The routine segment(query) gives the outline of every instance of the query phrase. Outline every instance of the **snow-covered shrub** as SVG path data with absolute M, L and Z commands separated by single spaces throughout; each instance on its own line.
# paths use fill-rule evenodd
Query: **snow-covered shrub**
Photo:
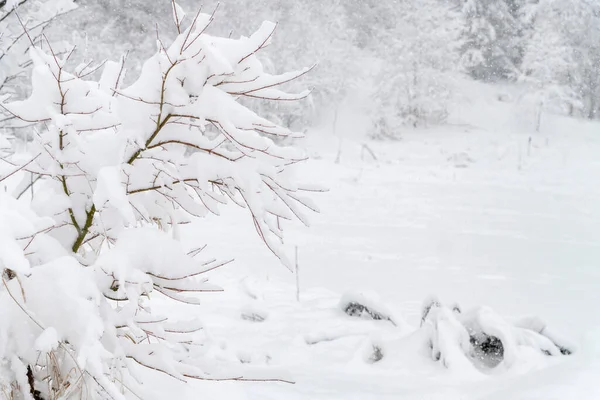
M 353 292 L 348 292 L 342 296 L 339 303 L 339 307 L 343 312 L 349 316 L 354 317 L 370 319 L 378 321 L 386 321 L 395 326 L 403 325 L 403 321 L 397 317 L 383 304 L 379 301 L 361 293 Z
M 503 364 L 507 369 L 533 354 L 544 356 L 568 355 L 572 353 L 573 347 L 553 332 L 548 330 L 545 324 L 537 318 L 529 318 L 513 323 L 507 321 L 487 307 L 480 307 L 464 313 L 456 305 L 452 309 L 442 305 L 438 300 L 426 301 L 423 308 L 421 329 L 428 331 L 429 343 L 432 359 L 441 362 L 446 368 L 458 368 L 462 370 L 469 370 L 478 366 L 491 368 Z
M 433 308 L 441 307 L 441 303 L 439 299 L 435 296 L 431 296 L 427 298 L 424 300 L 421 311 L 421 319 L 420 326 L 424 326 L 423 325 L 426 321 L 429 314 Z
M 302 208 L 317 209 L 303 193 L 319 189 L 292 182 L 286 169 L 306 158 L 299 150 L 277 146 L 270 137 L 290 137 L 298 135 L 263 118 L 237 102 L 244 97 L 286 100 L 302 99 L 307 93 L 287 94 L 276 87 L 307 73 L 307 69 L 278 75 L 265 74 L 256 54 L 270 42 L 276 25 L 266 21 L 254 35 L 235 40 L 206 35 L 212 16 L 198 13 L 184 29 L 182 9 L 173 2 L 173 14 L 179 34 L 169 47 L 158 39 L 158 52 L 146 62 L 138 79 L 128 87 L 123 86 L 124 63 L 107 62 L 99 81 L 88 80 L 89 65 L 82 65 L 69 72 L 65 66 L 73 53 L 57 54 L 50 45 L 46 53 L 36 46 L 29 49 L 33 64 L 32 93 L 26 100 L 0 104 L 5 113 L 27 124 L 39 126 L 27 155 L 15 154 L 1 159 L 13 169 L 3 177 L 29 173 L 42 176 L 30 205 L 4 194 L 0 198 L 0 266 L 3 278 L 0 297 L 0 387 L 15 398 L 30 398 L 38 393 L 44 398 L 68 398 L 75 393 L 87 398 L 125 399 L 131 391 L 145 399 L 144 388 L 137 383 L 135 367 L 141 365 L 185 382 L 188 378 L 245 380 L 244 373 L 227 368 L 209 357 L 211 340 L 198 321 L 172 321 L 169 315 L 158 315 L 152 308 L 154 298 L 198 304 L 196 293 L 221 291 L 207 282 L 204 274 L 226 263 L 214 260 L 200 262 L 194 259 L 199 249 L 186 249 L 177 241 L 179 225 L 208 213 L 219 214 L 219 207 L 231 202 L 245 208 L 263 242 L 287 266 L 281 221 L 297 219 L 307 224 Z
M 385 358 L 387 350 L 383 341 L 376 335 L 369 335 L 368 337 L 364 338 L 360 344 L 358 349 L 355 355 L 355 359 L 361 363 L 374 364 L 379 362 Z
M 378 139 L 398 139 L 401 127 L 415 127 L 433 126 L 443 124 L 448 116 L 448 106 L 451 96 L 451 91 L 447 83 L 449 78 L 438 71 L 415 64 L 402 73 L 396 71 L 383 71 L 380 78 L 381 84 L 375 89 L 373 97 L 376 108 L 374 115 L 375 122 L 371 137 Z

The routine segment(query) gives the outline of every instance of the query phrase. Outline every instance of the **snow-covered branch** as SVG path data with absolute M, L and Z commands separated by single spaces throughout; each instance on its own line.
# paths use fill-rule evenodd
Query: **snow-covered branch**
M 238 102 L 240 97 L 251 96 L 266 99 L 294 100 L 309 93 L 288 94 L 276 88 L 304 75 L 310 68 L 279 75 L 266 75 L 256 55 L 270 42 L 276 24 L 264 23 L 254 35 L 236 40 L 209 36 L 205 31 L 215 16 L 198 13 L 187 29 L 183 25 L 184 12 L 173 2 L 174 21 L 180 33 L 168 48 L 159 38 L 159 51 L 145 63 L 138 80 L 124 87 L 124 59 L 94 67 L 89 63 L 72 70 L 67 66 L 74 48 L 61 55 L 43 35 L 46 52 L 35 46 L 28 49 L 33 63 L 32 92 L 27 99 L 10 103 L 5 99 L 0 108 L 13 118 L 38 126 L 25 163 L 19 154 L 4 157 L 11 179 L 25 171 L 40 176 L 30 210 L 21 208 L 14 217 L 2 211 L 23 206 L 7 197 L 0 211 L 2 218 L 26 218 L 20 229 L 1 229 L 0 267 L 5 271 L 5 290 L 0 292 L 0 305 L 14 308 L 1 323 L 9 338 L 30 337 L 36 342 L 23 347 L 16 339 L 10 339 L 0 356 L 11 368 L 6 373 L 25 390 L 65 395 L 71 388 L 109 398 L 123 398 L 121 390 L 137 386 L 128 371 L 135 364 L 156 370 L 177 379 L 248 380 L 243 374 L 214 371 L 203 362 L 204 354 L 194 346 L 202 336 L 203 325 L 195 322 L 181 323 L 151 311 L 151 298 L 157 294 L 169 300 L 198 305 L 198 294 L 223 290 L 208 283 L 204 275 L 231 262 L 215 260 L 199 261 L 177 241 L 177 226 L 208 213 L 219 215 L 219 209 L 230 202 L 246 208 L 262 241 L 288 268 L 280 219 L 308 222 L 305 212 L 319 209 L 305 194 L 319 189 L 297 185 L 289 178 L 288 167 L 307 158 L 295 148 L 278 146 L 271 138 L 301 136 L 267 120 Z M 44 361 L 46 354 L 58 355 L 72 359 L 54 364 Z M 98 81 L 88 80 L 99 67 L 104 69 Z M 61 381 L 51 379 L 45 389 L 45 375 L 59 374 Z M 74 374 L 63 375 L 64 366 L 73 367 Z M 14 321 L 25 321 L 25 329 Z M 2 221 L 2 227 L 16 224 Z

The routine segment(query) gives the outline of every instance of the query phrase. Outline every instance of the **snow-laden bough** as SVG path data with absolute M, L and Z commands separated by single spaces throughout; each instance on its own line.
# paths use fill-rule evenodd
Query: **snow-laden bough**
M 34 139 L 26 154 L 13 154 L 2 158 L 3 180 L 22 176 L 25 182 L 35 182 L 36 192 L 30 202 L 0 193 L 0 267 L 3 272 L 0 293 L 0 386 L 8 393 L 27 398 L 68 398 L 74 393 L 89 398 L 125 399 L 132 396 L 146 398 L 147 389 L 136 378 L 135 369 L 141 365 L 185 382 L 189 379 L 224 380 L 288 380 L 281 377 L 237 369 L 212 357 L 212 340 L 203 321 L 172 321 L 169 315 L 158 315 L 151 306 L 155 297 L 193 304 L 199 303 L 198 293 L 221 291 L 207 282 L 205 275 L 229 261 L 195 259 L 204 246 L 186 250 L 178 240 L 178 226 L 210 213 L 218 215 L 222 206 L 232 202 L 248 210 L 249 219 L 266 245 L 287 267 L 291 267 L 283 243 L 282 221 L 297 220 L 308 225 L 307 211 L 319 211 L 306 193 L 322 191 L 317 186 L 295 183 L 288 167 L 307 158 L 300 150 L 275 144 L 274 138 L 301 136 L 263 118 L 238 102 L 242 97 L 286 101 L 307 97 L 308 91 L 291 95 L 277 88 L 309 72 L 309 68 L 274 76 L 265 72 L 256 54 L 269 44 L 277 25 L 265 21 L 255 34 L 237 39 L 213 37 L 205 33 L 214 16 L 198 13 L 184 29 L 184 12 L 173 2 L 173 17 L 179 33 L 169 47 L 158 39 L 158 52 L 145 63 L 138 79 L 129 86 L 124 86 L 125 62 L 106 62 L 99 81 L 90 80 L 95 67 L 86 64 L 71 71 L 66 66 L 74 50 L 60 55 L 44 37 L 44 51 L 34 46 L 29 51 L 33 64 L 31 96 L 21 101 L 0 103 L 2 112 L 32 129 Z M 19 184 L 18 196 L 28 184 Z

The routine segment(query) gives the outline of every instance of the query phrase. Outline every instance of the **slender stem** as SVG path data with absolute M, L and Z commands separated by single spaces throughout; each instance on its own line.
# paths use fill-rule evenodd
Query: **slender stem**
M 79 235 L 81 233 L 81 229 L 75 217 L 73 209 L 69 206 L 68 210 L 71 221 L 73 225 L 76 229 Z M 70 196 L 70 193 L 68 189 L 66 181 L 66 177 L 63 175 L 59 177 L 60 181 L 61 181 L 64 193 L 68 196 Z
M 96 208 L 93 204 L 89 211 L 86 212 L 86 219 L 85 223 L 83 227 L 80 231 L 73 245 L 72 250 L 75 254 L 79 250 L 83 243 L 92 225 L 95 213 L 96 213 Z

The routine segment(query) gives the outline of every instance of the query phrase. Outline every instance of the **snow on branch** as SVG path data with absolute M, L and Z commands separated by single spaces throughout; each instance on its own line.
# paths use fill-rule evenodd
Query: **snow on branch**
M 54 19 L 75 9 L 77 4 L 70 0 L 57 0 L 35 1 L 22 0 L 18 1 L 7 1 L 0 9 L 0 97 L 4 94 L 15 95 L 20 95 L 23 87 L 28 87 L 23 80 L 30 65 L 27 57 L 27 50 L 41 43 L 43 31 Z M 0 109 L 0 125 L 6 125 L 14 116 L 4 114 L 4 109 Z
M 31 94 L 25 100 L 10 102 L 3 96 L 0 109 L 12 118 L 33 126 L 33 141 L 26 155 L 14 154 L 1 158 L 8 171 L 0 180 L 35 173 L 36 194 L 31 201 L 31 209 L 4 194 L 0 199 L 0 261 L 5 285 L 0 291 L 0 307 L 11 310 L 0 316 L 0 338 L 9 338 L 0 348 L 1 375 L 19 383 L 20 390 L 52 397 L 68 396 L 71 392 L 92 394 L 93 398 L 123 398 L 123 391 L 143 392 L 130 372 L 138 364 L 186 382 L 189 378 L 215 380 L 290 380 L 285 378 L 253 375 L 214 367 L 205 358 L 205 325 L 197 321 L 178 322 L 151 309 L 153 298 L 199 305 L 200 295 L 223 290 L 209 283 L 204 275 L 231 262 L 211 259 L 202 262 L 194 258 L 203 248 L 187 250 L 177 241 L 178 226 L 209 213 L 219 215 L 222 206 L 232 203 L 245 208 L 261 240 L 288 267 L 292 266 L 286 258 L 281 220 L 296 220 L 309 225 L 307 211 L 318 212 L 318 206 L 305 195 L 322 189 L 294 183 L 287 171 L 291 165 L 307 159 L 301 150 L 276 144 L 272 138 L 301 136 L 260 116 L 237 101 L 243 96 L 286 101 L 307 97 L 308 93 L 288 94 L 278 87 L 308 73 L 311 67 L 275 76 L 265 73 L 256 54 L 271 41 L 276 24 L 264 23 L 254 35 L 236 40 L 209 36 L 205 31 L 215 16 L 198 13 L 186 29 L 182 24 L 184 11 L 173 1 L 173 16 L 179 35 L 169 47 L 159 39 L 159 51 L 146 62 L 136 82 L 124 87 L 125 59 L 70 69 L 67 64 L 75 49 L 58 52 L 44 35 L 40 36 L 47 51 L 31 45 L 29 52 L 33 65 Z M 89 78 L 102 67 L 102 74 L 97 82 Z

